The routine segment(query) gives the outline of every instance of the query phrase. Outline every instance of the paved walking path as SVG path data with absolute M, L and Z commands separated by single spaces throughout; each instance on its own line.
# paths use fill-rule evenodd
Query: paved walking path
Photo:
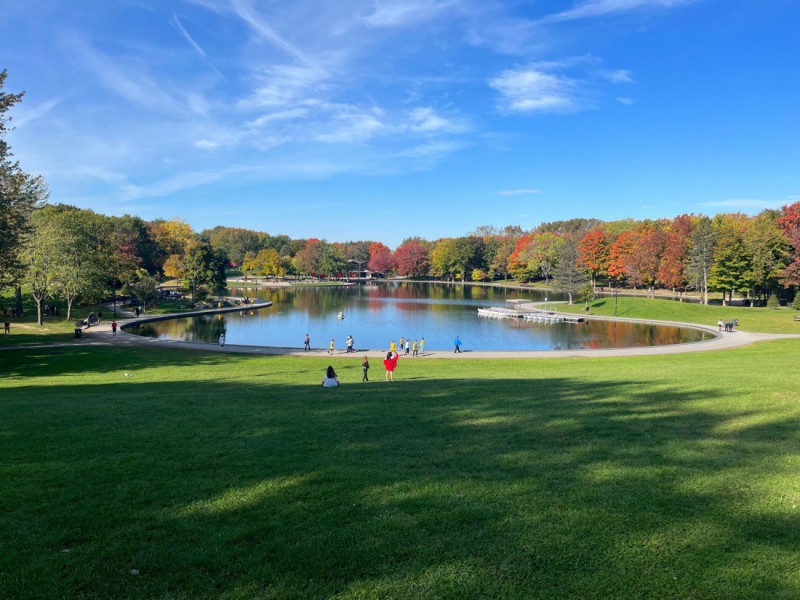
M 528 351 L 486 351 L 465 349 L 459 355 L 449 350 L 427 351 L 418 358 L 466 359 L 473 358 L 555 358 L 578 357 L 589 358 L 657 355 L 687 353 L 737 348 L 761 341 L 792 338 L 800 340 L 800 334 L 770 334 L 739 331 L 727 332 L 718 332 L 716 327 L 676 322 L 591 316 L 592 319 L 613 320 L 682 326 L 705 330 L 715 335 L 712 339 L 700 342 L 674 345 L 624 348 Z M 324 357 L 329 356 L 327 348 L 304 351 L 300 348 L 262 347 L 227 344 L 221 349 L 218 344 L 177 341 L 143 337 L 125 332 L 122 327 L 150 321 L 181 318 L 198 314 L 210 314 L 243 311 L 245 307 L 238 306 L 187 313 L 176 313 L 154 317 L 146 316 L 118 320 L 119 330 L 116 336 L 112 336 L 111 322 L 107 321 L 84 330 L 82 338 L 68 343 L 0 347 L 0 350 L 46 348 L 65 346 L 122 346 L 139 347 L 154 346 L 216 352 L 267 355 Z M 336 358 L 349 357 L 361 359 L 363 355 L 384 355 L 388 349 L 358 349 L 351 354 L 341 350 L 335 352 Z M 246 306 L 247 310 L 265 308 L 272 304 L 262 302 Z M 400 355 L 405 360 L 416 360 L 413 356 Z M 544 303 L 531 303 L 532 308 Z

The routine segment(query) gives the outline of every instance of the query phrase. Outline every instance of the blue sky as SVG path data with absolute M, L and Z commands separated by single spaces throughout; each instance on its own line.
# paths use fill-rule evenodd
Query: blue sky
M 608 219 L 672 216 L 685 212 L 756 212 L 800 199 L 800 35 L 800 3 L 795 0 L 335 0 L 80 0 L 30 0 L 8 4 L 0 14 L 0 67 L 9 69 L 6 91 L 27 90 L 24 102 L 13 111 L 15 130 L 8 138 L 25 170 L 46 176 L 52 199 L 109 214 L 136 214 L 148 219 L 181 216 L 198 230 L 219 224 L 329 240 L 378 239 L 394 246 L 411 234 L 432 238 L 462 235 L 482 224 L 534 226 L 541 222 L 582 216 Z

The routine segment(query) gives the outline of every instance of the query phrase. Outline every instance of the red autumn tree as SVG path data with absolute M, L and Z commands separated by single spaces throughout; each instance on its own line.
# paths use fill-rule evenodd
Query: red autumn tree
M 368 267 L 371 271 L 383 273 L 393 270 L 395 267 L 394 257 L 392 251 L 385 245 L 379 242 L 373 242 L 369 248 L 369 253 L 370 257 L 368 263 Z
M 412 277 L 422 277 L 428 274 L 429 260 L 429 252 L 418 240 L 410 240 L 396 249 L 394 255 L 397 271 L 401 275 Z
M 689 215 L 684 214 L 673 219 L 668 228 L 666 242 L 657 276 L 658 281 L 664 286 L 671 289 L 683 291 L 687 284 L 686 268 L 694 227 L 694 219 Z
M 657 281 L 657 276 L 661 263 L 661 259 L 667 239 L 667 235 L 663 229 L 656 227 L 647 227 L 641 230 L 633 232 L 634 240 L 631 251 L 625 260 L 627 272 L 631 281 L 634 285 L 647 287 L 652 293 Z
M 586 234 L 581 240 L 578 247 L 580 261 L 590 273 L 592 288 L 596 283 L 596 278 L 599 273 L 607 272 L 610 262 L 610 243 L 608 238 L 602 230 L 597 230 Z

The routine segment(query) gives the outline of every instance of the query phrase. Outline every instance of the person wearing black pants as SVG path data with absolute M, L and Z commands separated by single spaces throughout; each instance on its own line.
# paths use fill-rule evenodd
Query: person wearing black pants
M 363 375 L 362 382 L 365 381 L 369 381 L 368 378 L 368 371 L 370 367 L 369 364 L 367 356 L 364 356 L 362 361 L 362 365 Z

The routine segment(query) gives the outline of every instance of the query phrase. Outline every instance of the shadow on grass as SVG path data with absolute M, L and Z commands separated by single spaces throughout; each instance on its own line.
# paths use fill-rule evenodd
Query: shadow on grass
M 796 597 L 799 592 L 796 563 L 800 526 L 790 511 L 782 510 L 768 480 L 792 475 L 785 460 L 800 425 L 796 416 L 759 420 L 756 409 L 707 407 L 726 392 L 710 387 L 653 386 L 622 377 L 599 381 L 545 376 L 534 379 L 397 381 L 327 389 L 314 385 L 265 385 L 220 381 L 38 386 L 4 390 L 0 413 L 0 596 L 151 597 L 155 596 L 310 597 L 643 597 Z M 167 353 L 170 364 L 197 363 L 197 356 Z M 102 372 L 121 358 L 113 356 L 89 369 Z M 35 363 L 17 370 L 16 377 L 31 377 Z M 226 359 L 206 356 L 209 366 Z

